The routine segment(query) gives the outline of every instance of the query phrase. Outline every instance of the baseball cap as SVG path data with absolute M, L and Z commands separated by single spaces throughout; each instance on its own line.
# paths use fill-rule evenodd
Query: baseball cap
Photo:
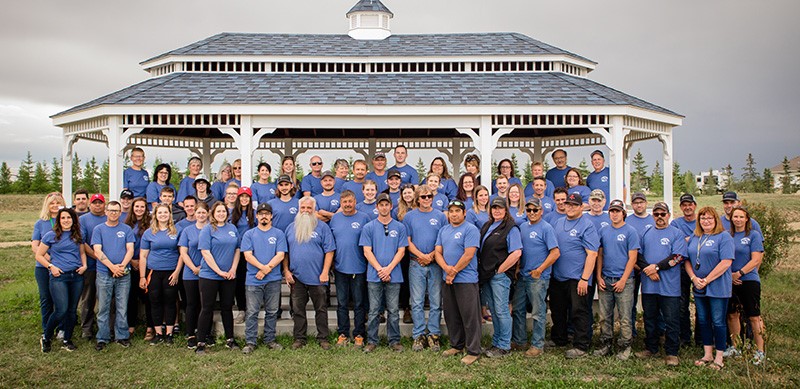
M 565 202 L 568 204 L 577 205 L 582 205 L 583 201 L 582 196 L 578 193 L 570 193 Z
M 287 175 L 280 175 L 277 180 L 276 184 L 279 184 L 283 182 L 286 182 L 291 184 L 292 182 L 291 178 Z
M 490 207 L 492 208 L 497 207 L 501 207 L 507 209 L 507 201 L 505 198 L 499 197 L 495 197 L 491 202 Z
M 381 158 L 386 159 L 385 154 L 386 153 L 382 152 L 379 151 L 374 153 L 372 159 L 377 159 Z
M 638 200 L 642 200 L 647 201 L 646 196 L 641 192 L 637 192 L 632 195 L 631 200 L 632 202 Z
M 271 205 L 265 202 L 266 203 L 260 203 L 257 208 L 256 213 L 258 213 L 262 211 L 266 211 L 270 213 L 272 213 L 272 209 Z
M 327 177 L 335 178 L 335 175 L 330 170 L 326 170 L 322 172 L 321 175 L 320 179 Z
M 603 159 L 604 157 L 604 155 L 602 151 L 598 150 L 594 150 L 590 155 L 590 157 L 592 157 L 596 154 L 599 154 Z
M 90 203 L 91 203 L 98 200 L 104 203 L 105 203 L 105 199 L 103 195 L 99 193 L 92 195 L 90 199 Z
M 739 201 L 739 198 L 736 192 L 730 191 L 723 193 L 722 202 L 729 201 Z
M 238 196 L 244 194 L 246 194 L 252 197 L 252 192 L 250 188 L 245 186 L 239 188 L 237 195 Z
M 392 169 L 388 171 L 387 179 L 395 176 L 399 178 L 401 178 L 402 177 L 400 171 L 396 169 Z
M 686 202 L 696 203 L 695 197 L 691 194 L 688 193 L 684 194 L 680 197 L 679 204 Z
M 208 179 L 203 174 L 199 174 L 195 179 L 193 183 L 193 185 L 195 188 L 196 190 L 196 185 L 199 181 L 203 181 L 204 182 L 208 185 L 210 183 Z
M 653 211 L 655 211 L 659 209 L 667 212 L 668 214 L 670 211 L 669 206 L 664 202 L 656 202 L 653 207 Z
M 387 201 L 391 204 L 392 204 L 392 200 L 388 193 L 382 193 L 378 195 L 376 200 L 376 204 L 381 202 L 382 201 Z
M 592 199 L 605 200 L 605 193 L 600 189 L 595 189 L 591 191 L 589 198 L 590 200 Z
M 526 205 L 532 205 L 537 208 L 541 208 L 541 200 L 538 198 L 534 196 L 532 196 L 526 200 Z
M 133 192 L 128 189 L 123 189 L 121 192 L 119 197 L 122 198 L 134 198 L 134 196 Z
M 624 202 L 622 200 L 616 199 L 609 204 L 609 210 L 615 209 L 624 212 L 626 211 Z

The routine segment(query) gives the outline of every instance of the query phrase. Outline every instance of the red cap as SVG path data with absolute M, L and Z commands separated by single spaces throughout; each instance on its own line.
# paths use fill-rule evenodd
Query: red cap
M 252 197 L 252 192 L 250 188 L 245 186 L 240 188 L 239 189 L 237 195 L 238 196 L 245 193 L 251 197 Z
M 104 203 L 105 203 L 105 199 L 103 195 L 99 193 L 91 196 L 90 201 L 90 203 L 95 202 L 93 201 L 99 200 Z

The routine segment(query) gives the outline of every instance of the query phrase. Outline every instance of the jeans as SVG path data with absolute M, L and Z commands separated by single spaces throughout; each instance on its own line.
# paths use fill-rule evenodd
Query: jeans
M 307 337 L 307 322 L 306 307 L 310 298 L 315 312 L 315 321 L 317 333 L 316 339 L 320 342 L 327 341 L 329 333 L 327 309 L 327 285 L 308 285 L 304 284 L 295 277 L 295 282 L 292 286 L 291 291 L 291 303 L 293 311 L 293 334 L 295 341 L 305 342 Z
M 494 275 L 490 281 L 483 287 L 488 287 L 489 293 L 488 305 L 491 313 L 494 330 L 492 341 L 492 346 L 505 350 L 510 350 L 510 346 L 512 327 L 512 321 L 509 309 L 509 296 L 511 284 L 510 278 L 503 273 Z
M 42 331 L 44 332 L 50 317 L 53 313 L 53 301 L 50 290 L 50 271 L 46 268 L 36 266 L 34 272 L 34 273 L 38 288 Z
M 354 307 L 354 327 L 352 335 L 366 337 L 366 312 L 367 308 L 366 289 L 366 273 L 358 274 L 347 274 L 335 271 L 335 278 L 336 296 L 338 301 L 337 314 L 337 324 L 338 334 L 350 337 L 350 329 L 349 306 L 351 299 Z
M 610 344 L 613 338 L 615 306 L 621 312 L 629 312 L 633 303 L 634 295 L 634 280 L 629 277 L 626 281 L 623 291 L 618 293 L 613 290 L 612 284 L 619 281 L 619 277 L 612 277 L 602 276 L 606 286 L 606 291 L 599 290 L 599 302 L 601 334 L 600 339 L 601 344 Z M 618 344 L 622 349 L 630 346 L 632 339 L 632 324 L 630 320 L 630 316 L 626 314 L 620 314 L 620 336 L 618 340 Z
M 128 300 L 130 293 L 131 283 L 131 279 L 127 274 L 116 278 L 109 275 L 106 271 L 97 272 L 96 283 L 98 298 L 98 313 L 97 317 L 98 331 L 96 338 L 98 342 L 104 342 L 108 343 L 111 339 L 109 318 L 111 309 L 111 302 L 113 297 L 116 310 L 114 332 L 116 340 L 129 339 L 127 314 Z
M 82 292 L 79 301 L 81 320 L 82 335 L 91 336 L 93 335 L 93 328 L 96 323 L 95 309 L 97 297 L 96 294 L 96 270 L 86 270 L 83 275 L 84 282 Z
M 368 344 L 379 344 L 378 329 L 380 322 L 379 316 L 385 303 L 385 307 L 388 312 L 386 323 L 387 327 L 387 337 L 390 345 L 400 342 L 399 315 L 399 294 L 401 284 L 397 283 L 373 282 L 368 282 L 369 309 L 368 330 Z
M 561 281 L 552 278 L 550 284 L 550 305 L 553 324 L 551 331 L 551 338 L 556 345 L 563 346 L 568 343 L 567 327 L 570 322 L 574 327 L 573 346 L 583 351 L 587 351 L 591 343 L 591 328 L 590 307 L 592 303 L 590 295 L 579 296 L 577 292 L 578 280 L 572 279 Z
M 83 276 L 74 271 L 62 273 L 58 278 L 51 275 L 49 285 L 54 307 L 53 314 L 50 316 L 44 332 L 44 338 L 48 340 L 52 339 L 54 330 L 59 327 L 64 329 L 64 341 L 71 340 L 77 319 L 76 312 L 80 297 L 83 290 L 84 280 Z
M 512 340 L 515 344 L 522 345 L 527 343 L 526 314 L 526 307 L 529 303 L 532 307 L 533 324 L 532 331 L 531 346 L 543 350 L 546 327 L 546 314 L 547 310 L 546 297 L 549 283 L 549 279 L 533 279 L 526 276 L 519 279 L 515 286 L 515 292 L 513 300 L 512 325 Z
M 695 300 L 698 317 L 698 327 L 701 334 L 704 346 L 710 345 L 714 345 L 716 350 L 721 351 L 725 351 L 727 344 L 727 325 L 726 318 L 727 314 L 728 298 L 719 298 L 700 296 L 695 295 Z
M 412 336 L 415 338 L 425 335 L 427 329 L 427 333 L 431 335 L 441 335 L 441 309 L 442 269 L 437 264 L 432 263 L 427 266 L 421 266 L 416 260 L 411 260 L 409 267 L 409 275 L 408 279 L 410 290 L 410 299 L 413 324 Z M 426 329 L 424 306 L 426 293 L 428 294 L 430 307 L 428 317 L 427 327 Z
M 645 346 L 647 350 L 654 354 L 658 353 L 660 337 L 663 333 L 665 337 L 664 347 L 666 356 L 677 356 L 679 349 L 679 321 L 681 297 L 662 296 L 655 294 L 642 294 L 642 303 L 644 314 L 645 340 Z M 660 325 L 662 321 L 666 328 L 663 331 Z
M 267 344 L 275 341 L 277 314 L 280 304 L 281 284 L 281 280 L 275 280 L 263 285 L 253 286 L 255 285 L 246 285 L 246 298 L 247 306 L 245 322 L 245 333 L 246 343 L 254 345 L 257 343 L 258 331 L 258 315 L 263 305 L 265 311 L 263 341 Z

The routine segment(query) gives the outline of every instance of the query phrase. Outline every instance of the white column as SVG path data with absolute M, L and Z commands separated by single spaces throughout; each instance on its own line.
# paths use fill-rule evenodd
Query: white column
M 626 204 L 630 204 L 631 192 L 631 163 L 630 152 L 632 144 L 625 143 L 623 147 L 623 154 L 625 173 L 625 188 L 627 188 L 624 200 Z
M 664 202 L 672 208 L 673 192 L 673 148 L 671 130 L 669 135 L 660 135 L 658 140 L 662 143 L 663 151 L 663 192 Z
M 69 135 L 63 134 L 62 155 L 62 194 L 68 207 L 72 206 L 72 177 L 73 173 L 72 169 L 73 147 L 77 141 L 77 137 L 74 135 Z
M 612 116 L 611 121 L 610 138 L 606 139 L 611 149 L 610 157 L 611 163 L 609 167 L 610 179 L 610 199 L 621 199 L 624 195 L 624 186 L 626 182 L 625 173 L 624 150 L 623 150 L 625 134 L 623 127 L 623 120 L 621 116 Z
M 252 167 L 253 145 L 253 130 L 251 116 L 247 115 L 241 115 L 240 132 L 240 141 L 237 145 L 239 150 L 242 163 L 242 185 L 248 187 L 252 184 L 253 172 Z
M 210 146 L 210 142 L 211 142 L 210 138 L 203 138 L 202 142 L 202 146 L 201 159 L 203 166 L 203 173 L 207 180 L 211 180 L 211 168 L 212 162 Z
M 122 133 L 122 129 L 119 125 L 119 116 L 108 116 L 108 129 L 104 131 L 107 137 L 109 172 L 109 199 L 119 201 L 119 193 L 122 188 L 122 182 L 123 148 L 121 144 Z

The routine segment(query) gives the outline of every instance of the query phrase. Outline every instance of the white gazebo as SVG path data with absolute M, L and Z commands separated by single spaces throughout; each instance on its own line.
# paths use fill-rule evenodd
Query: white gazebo
M 243 185 L 250 185 L 255 150 L 267 150 L 280 157 L 317 149 L 352 150 L 368 159 L 377 151 L 387 151 L 401 143 L 412 149 L 434 149 L 450 160 L 456 174 L 467 152 L 480 153 L 483 172 L 491 172 L 492 153 L 497 149 L 516 149 L 539 161 L 554 149 L 582 146 L 608 147 L 612 198 L 621 198 L 630 176 L 629 150 L 634 143 L 657 138 L 663 145 L 664 201 L 672 202 L 672 130 L 682 123 L 682 115 L 592 81 L 587 77 L 597 64 L 583 57 L 517 33 L 485 33 L 392 35 L 389 22 L 394 16 L 380 0 L 361 0 L 347 14 L 349 35 L 222 33 L 149 59 L 140 64 L 151 77 L 139 83 L 54 115 L 52 122 L 63 130 L 63 192 L 71 194 L 71 155 L 78 140 L 101 142 L 108 145 L 111 197 L 116 198 L 121 187 L 124 152 L 136 146 L 188 149 L 202 159 L 207 176 L 214 157 L 225 150 L 237 150 L 242 157 Z M 491 174 L 482 174 L 482 181 L 491 180 Z

